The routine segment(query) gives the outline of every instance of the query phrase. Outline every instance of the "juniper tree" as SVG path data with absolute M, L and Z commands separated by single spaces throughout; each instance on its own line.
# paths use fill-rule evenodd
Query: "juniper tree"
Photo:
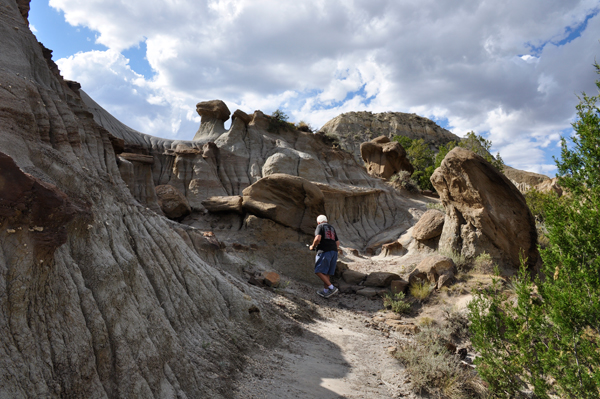
M 539 275 L 533 279 L 523 265 L 520 275 L 512 285 L 516 294 L 516 303 L 495 283 L 493 289 L 479 292 L 469 306 L 474 347 L 482 354 L 478 361 L 480 373 L 489 384 L 494 395 L 507 398 L 518 397 L 527 384 L 532 386 L 536 397 L 547 398 L 553 393 L 566 398 L 598 398 L 600 394 L 600 118 L 599 97 L 583 94 L 577 107 L 577 121 L 573 124 L 574 134 L 570 139 L 571 145 L 563 138 L 561 142 L 561 159 L 555 159 L 558 170 L 559 183 L 569 192 L 567 199 L 559 200 L 551 195 L 543 205 L 549 245 L 540 251 L 543 264 Z M 595 68 L 600 74 L 600 66 L 596 63 Z

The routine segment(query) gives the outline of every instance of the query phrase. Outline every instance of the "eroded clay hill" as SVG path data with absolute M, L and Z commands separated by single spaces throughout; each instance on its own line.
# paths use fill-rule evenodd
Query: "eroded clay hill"
M 83 398 L 230 397 L 231 382 L 226 377 L 242 365 L 241 354 L 257 342 L 267 343 L 276 339 L 278 326 L 268 322 L 270 309 L 262 307 L 259 296 L 246 294 L 227 273 L 215 267 L 219 262 L 218 246 L 196 229 L 175 223 L 136 201 L 121 175 L 109 132 L 97 124 L 76 91 L 78 85 L 63 81 L 50 57 L 50 51 L 40 45 L 27 26 L 28 1 L 0 0 L 0 203 L 0 398 L 60 397 Z M 260 313 L 248 311 L 255 308 L 262 309 Z

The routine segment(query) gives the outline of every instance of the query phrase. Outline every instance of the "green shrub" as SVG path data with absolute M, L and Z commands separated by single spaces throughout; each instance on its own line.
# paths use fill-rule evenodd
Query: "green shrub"
M 282 110 L 278 109 L 273 112 L 269 118 L 269 125 L 267 130 L 272 133 L 276 133 L 281 130 L 291 130 L 296 126 L 292 123 L 288 122 L 289 117 Z
M 383 303 L 386 308 L 390 308 L 394 313 L 404 314 L 409 312 L 411 308 L 411 304 L 405 301 L 405 295 L 402 291 L 398 293 L 394 294 L 389 293 L 385 295 L 383 299 Z
M 570 192 L 568 200 L 549 197 L 543 207 L 545 224 L 547 230 L 548 246 L 540 251 L 543 263 L 541 273 L 533 279 L 523 260 L 518 278 L 511 283 L 516 298 L 509 298 L 509 293 L 502 289 L 499 281 L 495 279 L 492 289 L 479 292 L 469 305 L 473 346 L 482 355 L 477 360 L 478 370 L 496 396 L 507 398 L 519 397 L 524 389 L 532 389 L 535 398 L 548 398 L 552 397 L 589 399 L 600 397 L 600 257 L 600 143 L 600 109 L 598 96 L 589 97 L 584 93 L 577 108 L 578 119 L 573 125 L 576 134 L 572 136 L 570 146 L 563 137 L 561 144 L 561 160 L 555 160 L 558 168 L 559 183 Z M 594 64 L 599 74 L 600 66 Z M 596 83 L 600 90 L 600 79 Z

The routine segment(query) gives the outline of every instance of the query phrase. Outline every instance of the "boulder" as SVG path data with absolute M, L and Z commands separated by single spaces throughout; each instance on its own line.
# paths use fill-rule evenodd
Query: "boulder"
M 174 187 L 170 185 L 160 185 L 155 188 L 159 204 L 164 214 L 170 219 L 179 219 L 190 214 L 191 213 L 191 209 L 186 198 Z
M 338 279 L 342 278 L 343 273 L 349 269 L 348 265 L 345 262 L 338 260 L 336 266 L 334 277 Z
M 407 158 L 405 149 L 398 142 L 391 142 L 387 136 L 381 136 L 369 142 L 362 143 L 360 147 L 360 153 L 369 174 L 373 176 L 389 179 L 393 175 L 402 170 L 408 171 L 411 175 L 415 170 Z
M 242 214 L 242 204 L 243 200 L 241 196 L 212 196 L 201 202 L 204 207 L 210 212 L 232 212 Z
M 268 273 L 264 273 L 264 282 L 267 286 L 275 288 L 279 287 L 281 279 L 279 274 L 275 272 L 266 272 Z
M 442 232 L 445 218 L 445 214 L 435 209 L 431 209 L 426 212 L 423 215 L 415 225 L 412 231 L 412 236 L 419 241 L 423 241 L 440 236 Z
M 399 256 L 404 254 L 404 248 L 402 244 L 398 241 L 396 241 L 391 243 L 385 244 L 382 247 L 381 255 L 385 257 L 392 256 Z
M 398 274 L 387 272 L 371 272 L 367 277 L 364 283 L 365 286 L 374 287 L 388 287 L 392 281 L 396 280 L 400 280 L 402 278 Z
M 313 235 L 316 227 L 316 219 L 318 215 L 325 213 L 323 193 L 316 185 L 302 178 L 283 174 L 274 174 L 265 177 L 243 190 L 243 201 L 242 206 L 244 211 L 260 217 L 270 219 L 285 226 L 290 227 L 307 234 Z
M 423 259 L 415 269 L 409 274 L 409 281 L 411 285 L 418 280 L 427 280 L 430 284 L 435 284 L 437 289 L 439 289 L 454 276 L 455 266 L 454 262 L 450 258 L 440 255 L 434 255 Z
M 402 292 L 406 292 L 409 285 L 410 284 L 406 281 L 399 279 L 401 280 L 395 280 L 391 281 L 390 285 L 390 289 L 392 294 L 396 294 Z
M 363 288 L 362 287 L 350 284 L 346 282 L 342 279 L 343 280 L 339 280 L 336 284 L 341 293 L 346 294 L 352 294 L 356 292 L 358 287 L 359 288 Z
M 343 272 L 342 276 L 344 281 L 350 284 L 352 284 L 356 285 L 362 282 L 367 276 L 365 273 L 358 272 L 358 271 L 351 270 L 347 270 Z
M 439 194 L 446 211 L 445 221 L 439 243 L 440 249 L 458 252 L 468 259 L 472 259 L 484 252 L 490 254 L 495 260 L 510 271 L 517 271 L 520 264 L 520 257 L 525 257 L 530 268 L 535 269 L 539 258 L 537 247 L 537 233 L 534 219 L 526 204 L 525 199 L 521 193 L 510 180 L 481 157 L 461 147 L 456 147 L 448 153 L 440 166 L 431 177 L 431 181 Z

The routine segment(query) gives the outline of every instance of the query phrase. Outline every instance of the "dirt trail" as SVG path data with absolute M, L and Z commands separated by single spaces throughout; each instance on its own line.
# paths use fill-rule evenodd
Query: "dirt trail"
M 243 373 L 237 377 L 235 398 L 366 398 L 373 399 L 382 398 L 414 397 L 407 383 L 407 377 L 401 365 L 389 353 L 387 348 L 396 345 L 396 338 L 392 336 L 387 337 L 380 332 L 369 327 L 364 323 L 382 307 L 381 299 L 368 299 L 360 296 L 340 294 L 327 300 L 318 297 L 313 289 L 293 282 L 273 299 L 274 304 L 296 318 L 300 307 L 313 313 L 311 319 L 297 322 L 296 327 L 283 330 L 281 343 L 278 347 L 252 354 Z

